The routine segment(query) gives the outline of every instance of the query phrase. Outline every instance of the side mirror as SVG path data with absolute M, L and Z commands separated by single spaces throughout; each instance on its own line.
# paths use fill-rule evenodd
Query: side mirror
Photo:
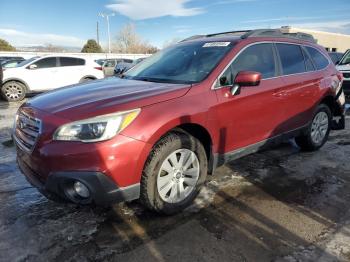
M 37 69 L 37 65 L 35 64 L 31 64 L 28 68 L 32 70 L 35 69 Z
M 236 76 L 233 84 L 231 88 L 231 93 L 232 95 L 236 95 L 240 94 L 241 90 L 241 87 L 246 86 L 256 86 L 260 84 L 261 78 L 261 73 L 252 71 L 240 71 Z
M 240 71 L 236 76 L 235 81 L 234 79 L 234 84 L 237 84 L 242 87 L 243 86 L 256 86 L 260 84 L 261 78 L 261 73 L 252 71 Z

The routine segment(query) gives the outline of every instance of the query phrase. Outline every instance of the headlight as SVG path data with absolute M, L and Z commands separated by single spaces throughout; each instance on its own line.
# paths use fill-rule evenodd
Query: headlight
M 62 126 L 57 129 L 53 136 L 53 140 L 70 141 L 94 142 L 107 140 L 113 137 L 122 130 L 126 127 L 136 118 L 140 111 L 140 109 L 133 110 L 111 114 L 99 116 L 96 117 L 69 123 Z

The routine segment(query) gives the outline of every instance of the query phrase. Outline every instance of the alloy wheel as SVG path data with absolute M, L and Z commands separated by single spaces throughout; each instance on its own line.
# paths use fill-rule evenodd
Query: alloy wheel
M 4 93 L 7 98 L 9 98 L 9 100 L 16 100 L 20 98 L 23 94 L 23 89 L 19 84 L 15 83 L 8 83 L 4 88 Z
M 157 180 L 157 187 L 159 195 L 162 200 L 168 203 L 178 203 L 182 201 L 194 191 L 196 187 L 197 182 L 199 178 L 200 170 L 199 160 L 194 152 L 188 149 L 178 149 L 170 154 L 163 162 L 158 173 Z
M 311 128 L 311 137 L 312 141 L 316 144 L 321 144 L 326 135 L 328 130 L 329 122 L 328 116 L 326 112 L 321 111 L 314 117 Z

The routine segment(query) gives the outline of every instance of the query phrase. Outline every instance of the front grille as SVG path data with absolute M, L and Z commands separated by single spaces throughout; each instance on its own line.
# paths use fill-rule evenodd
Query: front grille
M 346 78 L 350 78 L 350 73 L 343 73 L 343 77 Z
M 23 149 L 28 152 L 32 152 L 38 139 L 40 134 L 41 134 L 41 120 L 38 119 L 30 116 L 27 114 L 23 112 L 19 112 L 16 116 L 15 127 L 15 139 L 19 146 Z

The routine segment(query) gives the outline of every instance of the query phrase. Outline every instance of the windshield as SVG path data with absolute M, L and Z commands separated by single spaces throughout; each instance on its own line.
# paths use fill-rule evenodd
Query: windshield
M 350 62 L 350 50 L 348 50 L 344 55 L 338 64 L 338 65 L 342 65 L 349 64 Z
M 16 67 L 21 67 L 26 65 L 39 58 L 37 57 L 32 57 L 32 58 L 25 60 L 18 64 L 17 65 Z
M 191 42 L 176 45 L 165 49 L 148 58 L 139 64 L 127 71 L 124 75 L 125 78 L 130 79 L 158 82 L 183 83 L 193 83 L 200 82 L 205 79 L 233 46 L 232 42 L 209 42 L 205 43 L 201 42 Z

